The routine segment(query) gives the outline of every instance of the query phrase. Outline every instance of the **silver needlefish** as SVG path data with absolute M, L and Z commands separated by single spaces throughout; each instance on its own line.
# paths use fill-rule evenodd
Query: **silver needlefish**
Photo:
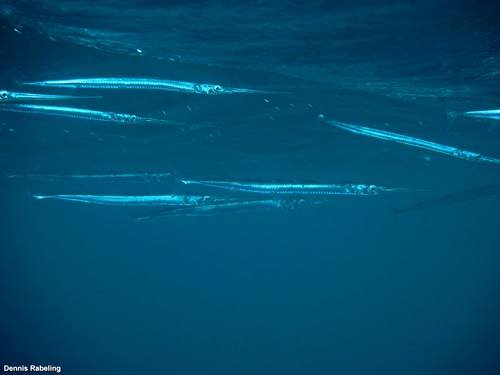
M 163 182 L 168 180 L 173 175 L 168 172 L 144 172 L 142 173 L 129 173 L 107 174 L 70 174 L 66 175 L 54 174 L 23 174 L 25 175 L 18 174 L 8 175 L 5 177 L 12 179 L 32 179 L 50 181 L 91 181 L 106 182 L 110 181 L 131 182 Z
M 33 114 L 37 114 L 61 117 L 104 122 L 126 123 L 145 124 L 163 124 L 179 126 L 191 126 L 198 127 L 204 125 L 193 125 L 174 121 L 142 117 L 135 115 L 110 112 L 105 112 L 87 109 L 70 107 L 50 106 L 26 104 L 14 104 L 10 105 L 4 105 L 0 106 L 0 111 L 6 111 Z
M 492 110 L 484 110 L 472 111 L 460 112 L 452 111 L 447 114 L 453 119 L 460 116 L 460 117 L 475 118 L 487 119 L 496 120 L 500 120 L 500 109 L 496 109 Z
M 181 81 L 144 78 L 77 78 L 78 79 L 55 80 L 32 82 L 25 82 L 24 85 L 47 87 L 54 87 L 84 89 L 127 89 L 150 90 L 159 90 L 181 92 L 199 94 L 234 94 L 238 93 L 261 94 L 284 94 L 281 92 L 227 87 L 217 84 L 198 83 Z
M 370 184 L 317 184 L 295 183 L 280 183 L 266 182 L 207 180 L 191 180 L 181 179 L 182 184 L 192 184 L 201 185 L 209 187 L 220 188 L 232 191 L 262 194 L 287 195 L 295 195 L 300 196 L 309 195 L 313 196 L 328 195 L 353 195 L 357 196 L 376 195 L 383 192 L 406 191 L 412 191 L 416 189 L 388 187 Z
M 52 199 L 78 202 L 92 204 L 118 206 L 194 206 L 212 203 L 217 200 L 214 198 L 209 196 L 187 195 L 141 195 L 135 196 L 113 195 L 91 195 L 69 194 L 63 194 L 59 195 L 33 195 L 34 198 L 39 200 L 46 199 Z
M 410 146 L 429 150 L 462 159 L 471 161 L 482 162 L 500 163 L 500 159 L 483 155 L 478 153 L 459 149 L 454 147 L 444 145 L 408 136 L 390 132 L 357 125 L 349 124 L 330 120 L 326 120 L 327 123 L 333 126 L 358 134 L 393 142 L 404 144 Z
M 20 102 L 31 101 L 56 100 L 81 99 L 89 99 L 102 98 L 102 96 L 82 96 L 60 95 L 52 95 L 31 93 L 15 92 L 4 90 L 0 90 L 0 103 Z
M 211 216 L 225 214 L 232 214 L 278 210 L 295 209 L 318 203 L 320 202 L 309 202 L 303 199 L 267 199 L 265 200 L 251 200 L 229 201 L 219 203 L 200 205 L 197 206 L 163 210 L 154 212 L 147 215 L 135 216 L 136 220 L 150 219 L 153 218 L 179 216 Z

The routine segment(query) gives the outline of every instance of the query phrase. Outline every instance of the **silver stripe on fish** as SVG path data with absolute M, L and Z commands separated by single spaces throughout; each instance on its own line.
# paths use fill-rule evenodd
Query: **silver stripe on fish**
M 144 78 L 82 78 L 78 79 L 54 80 L 22 83 L 25 85 L 48 87 L 74 88 L 79 89 L 128 89 L 151 90 L 159 90 L 181 92 L 200 94 L 230 94 L 239 93 L 262 94 L 284 94 L 284 92 L 278 92 L 240 88 L 227 87 L 217 84 L 198 83 L 181 81 Z
M 52 199 L 78 202 L 90 204 L 121 206 L 194 206 L 212 203 L 217 201 L 217 199 L 209 196 L 185 195 L 145 195 L 133 196 L 111 195 L 92 195 L 70 194 L 61 194 L 57 195 L 33 195 L 33 198 L 40 200 L 45 199 Z
M 354 133 L 371 137 L 403 144 L 414 147 L 425 149 L 458 158 L 471 161 L 482 162 L 500 163 L 500 159 L 469 151 L 463 150 L 453 147 L 432 142 L 421 139 L 399 134 L 367 127 L 344 123 L 331 120 L 327 120 L 326 122 L 331 125 Z
M 0 111 L 6 111 L 33 114 L 37 114 L 78 119 L 105 122 L 125 123 L 148 124 L 163 124 L 179 126 L 189 126 L 198 127 L 204 125 L 195 125 L 179 122 L 167 120 L 142 117 L 135 115 L 119 113 L 98 111 L 94 110 L 70 107 L 52 106 L 48 106 L 28 104 L 14 104 L 10 105 L 4 105 L 0 106 Z
M 261 194 L 290 195 L 294 195 L 305 196 L 310 195 L 314 196 L 321 195 L 354 195 L 358 196 L 371 195 L 376 195 L 384 192 L 420 190 L 418 189 L 400 188 L 388 187 L 370 184 L 293 184 L 265 182 L 224 181 L 220 180 L 189 180 L 183 179 L 179 180 L 184 184 L 193 184 L 225 189 L 232 191 L 245 192 Z

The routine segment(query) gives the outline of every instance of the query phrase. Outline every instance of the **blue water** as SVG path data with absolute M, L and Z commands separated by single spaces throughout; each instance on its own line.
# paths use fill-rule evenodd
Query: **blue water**
M 2 221 L 0 240 L 0 365 L 59 365 L 66 374 L 500 374 L 500 240 L 499 195 L 394 217 L 391 207 L 402 208 L 442 195 L 500 182 L 498 165 L 474 163 L 423 150 L 349 133 L 320 122 L 319 117 L 405 134 L 500 158 L 500 131 L 495 120 L 448 119 L 447 112 L 500 108 L 500 8 L 494 1 L 336 1 L 256 1 L 243 3 L 218 1 L 131 1 L 2 1 L 0 5 L 0 80 L 2 89 L 58 94 L 100 95 L 104 98 L 57 104 L 216 126 L 212 129 L 110 124 L 0 111 L 0 189 Z M 303 209 L 206 217 L 178 217 L 136 222 L 130 218 L 144 210 L 32 199 L 31 194 L 153 194 L 184 193 L 177 183 L 59 182 L 4 178 L 10 174 L 47 174 L 152 172 L 175 171 L 191 178 L 308 180 L 327 183 L 357 182 L 428 190 L 363 197 L 345 197 Z M 19 86 L 20 82 L 99 76 L 159 78 L 283 92 L 283 94 L 208 96 L 171 92 L 126 90 L 118 91 L 45 89 Z

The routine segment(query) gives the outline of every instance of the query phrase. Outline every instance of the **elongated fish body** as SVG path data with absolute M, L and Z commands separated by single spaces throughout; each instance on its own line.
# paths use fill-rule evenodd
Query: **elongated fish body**
M 11 178 L 23 178 L 50 181 L 71 181 L 75 180 L 82 181 L 101 181 L 105 182 L 110 181 L 133 182 L 162 182 L 167 180 L 171 177 L 171 173 L 165 172 L 167 173 L 134 173 L 112 174 L 80 174 L 66 175 L 44 174 L 9 175 L 6 177 Z
M 469 201 L 493 196 L 500 195 L 500 184 L 495 184 L 491 185 L 483 186 L 444 195 L 431 199 L 419 202 L 406 208 L 394 210 L 394 214 L 397 215 L 419 211 L 454 205 Z
M 119 206 L 193 206 L 211 203 L 215 200 L 209 196 L 181 195 L 157 195 L 135 196 L 88 195 L 71 195 L 32 195 L 36 199 L 53 199 L 80 202 L 82 203 L 104 205 Z
M 50 100 L 59 100 L 78 99 L 82 99 L 103 98 L 100 96 L 82 96 L 60 95 L 51 95 L 43 94 L 29 93 L 13 92 L 5 90 L 0 90 L 0 103 L 13 102 L 37 101 Z
M 184 207 L 176 209 L 171 209 L 159 211 L 148 215 L 135 217 L 135 219 L 140 220 L 153 218 L 179 216 L 211 216 L 225 214 L 231 214 L 255 212 L 288 209 L 294 209 L 306 206 L 313 203 L 300 199 L 279 200 L 273 199 L 268 199 L 264 200 L 230 201 L 220 203 L 201 205 L 189 207 Z
M 191 126 L 188 124 L 175 122 L 173 121 L 147 118 L 134 115 L 110 112 L 105 112 L 87 109 L 70 107 L 50 106 L 26 104 L 14 104 L 10 105 L 0 106 L 0 111 L 6 111 L 24 113 L 45 115 L 86 120 L 103 122 L 126 123 L 134 123 L 138 124 L 145 123 L 155 123 L 182 126 Z
M 480 118 L 485 119 L 500 120 L 500 112 L 499 108 L 494 110 L 481 110 L 477 111 L 457 112 L 450 112 L 450 115 L 453 117 L 459 116 L 463 117 L 474 118 Z
M 199 94 L 223 94 L 246 93 L 267 94 L 280 93 L 275 92 L 247 89 L 225 87 L 221 85 L 180 81 L 142 78 L 83 78 L 79 79 L 55 80 L 48 81 L 28 82 L 22 84 L 26 85 L 48 87 L 74 88 L 79 89 L 127 89 L 150 90 L 157 90 L 181 92 Z
M 399 134 L 367 127 L 354 125 L 330 120 L 326 122 L 336 127 L 358 134 L 393 142 L 399 143 L 440 153 L 466 160 L 480 162 L 485 162 L 500 163 L 500 159 L 486 156 L 474 152 L 463 150 L 457 148 L 436 143 L 420 139 Z
M 185 184 L 194 184 L 240 192 L 245 192 L 261 194 L 286 195 L 308 196 L 333 195 L 376 195 L 382 192 L 409 190 L 400 188 L 392 188 L 374 185 L 364 184 L 283 184 L 263 182 L 220 181 L 200 180 L 201 181 L 191 180 L 180 180 Z

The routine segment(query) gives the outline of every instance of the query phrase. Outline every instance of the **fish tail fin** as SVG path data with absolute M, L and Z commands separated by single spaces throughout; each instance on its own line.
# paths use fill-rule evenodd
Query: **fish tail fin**
M 447 125 L 446 132 L 447 132 L 451 131 L 453 124 L 456 118 L 459 114 L 459 113 L 455 111 L 451 111 L 447 110 L 446 112 L 447 116 Z
M 323 123 L 327 122 L 325 115 L 324 115 L 320 113 L 319 115 L 318 113 L 316 120 L 317 118 L 317 123 Z
M 183 171 L 177 167 L 174 167 L 172 170 L 172 176 L 175 183 L 178 184 L 182 185 L 187 184 L 187 180 Z
M 129 210 L 130 214 L 130 218 L 135 222 L 137 222 L 141 220 L 146 217 L 145 214 L 142 213 L 142 214 L 137 211 L 133 210 Z
M 182 170 L 181 170 L 176 167 L 172 169 L 172 180 L 173 184 L 172 193 L 175 194 L 179 194 L 184 188 L 185 190 L 185 185 L 188 185 L 192 182 L 187 178 L 186 178 Z
M 387 204 L 386 207 L 390 210 L 393 217 L 396 216 L 400 215 L 402 212 L 403 211 L 391 205 Z
M 53 196 L 49 195 L 45 195 L 41 193 L 37 192 L 27 192 L 27 195 L 32 198 L 38 201 L 39 200 L 49 199 Z
M 48 195 L 41 193 L 39 189 L 35 186 L 35 184 L 28 182 L 26 185 L 25 195 L 36 200 L 40 200 L 50 198 L 50 195 Z
M 145 214 L 133 214 L 132 213 L 131 218 L 134 222 L 139 222 L 149 218 L 150 217 Z

